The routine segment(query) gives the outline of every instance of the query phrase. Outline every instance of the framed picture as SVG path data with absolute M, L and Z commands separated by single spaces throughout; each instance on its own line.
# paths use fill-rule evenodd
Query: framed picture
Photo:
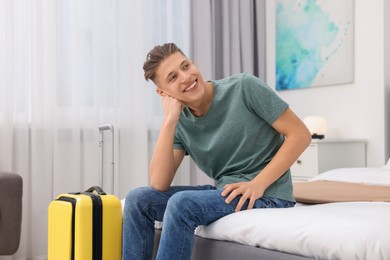
M 267 0 L 267 83 L 279 90 L 296 89 L 352 83 L 354 79 L 354 0 Z

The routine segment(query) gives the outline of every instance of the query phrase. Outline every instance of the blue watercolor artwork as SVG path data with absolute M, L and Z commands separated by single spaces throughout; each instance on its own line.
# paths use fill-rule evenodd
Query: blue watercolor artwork
M 347 83 L 353 81 L 353 9 L 353 0 L 277 0 L 275 9 L 276 19 L 276 30 L 275 34 L 276 38 L 275 54 L 276 76 L 276 90 L 281 90 L 305 88 L 314 86 L 333 85 Z

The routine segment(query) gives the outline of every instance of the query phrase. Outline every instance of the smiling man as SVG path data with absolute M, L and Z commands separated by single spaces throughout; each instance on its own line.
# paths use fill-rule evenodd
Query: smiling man
M 235 75 L 221 80 L 205 81 L 197 68 L 175 44 L 169 43 L 157 46 L 150 51 L 144 64 L 145 79 L 153 81 L 157 87 L 156 91 L 162 98 L 164 116 L 159 137 L 150 164 L 150 187 L 137 188 L 127 194 L 124 212 L 123 231 L 123 260 L 137 259 L 152 259 L 155 220 L 164 222 L 157 260 L 190 259 L 194 240 L 194 229 L 200 225 L 207 225 L 220 218 L 238 211 L 259 208 L 292 207 L 295 202 L 292 192 L 292 182 L 289 168 L 310 143 L 311 135 L 303 123 L 279 97 L 260 79 L 248 74 Z M 215 180 L 215 186 L 208 185 L 194 186 L 171 186 L 172 180 L 185 155 L 189 155 L 203 172 Z

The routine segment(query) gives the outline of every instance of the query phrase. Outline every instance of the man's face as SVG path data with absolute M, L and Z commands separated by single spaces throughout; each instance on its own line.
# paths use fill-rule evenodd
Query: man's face
M 157 94 L 170 96 L 186 103 L 190 103 L 199 99 L 204 92 L 204 83 L 200 73 L 194 64 L 186 57 L 179 52 L 176 52 L 167 57 L 161 62 L 156 71 L 156 77 L 155 82 L 157 86 Z

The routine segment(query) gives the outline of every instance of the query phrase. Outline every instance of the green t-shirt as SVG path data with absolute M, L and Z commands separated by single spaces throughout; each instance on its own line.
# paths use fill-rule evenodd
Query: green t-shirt
M 184 108 L 176 128 L 174 145 L 175 149 L 184 149 L 191 157 L 201 170 L 216 181 L 216 187 L 220 189 L 226 184 L 253 180 L 273 157 L 284 141 L 284 137 L 271 126 L 278 117 L 288 108 L 288 104 L 279 98 L 274 91 L 258 78 L 248 74 L 240 74 L 223 79 L 213 81 L 214 96 L 208 112 L 202 117 L 195 117 L 187 107 Z M 290 171 L 289 170 L 276 181 L 265 191 L 265 195 L 295 202 L 292 192 L 292 184 Z

